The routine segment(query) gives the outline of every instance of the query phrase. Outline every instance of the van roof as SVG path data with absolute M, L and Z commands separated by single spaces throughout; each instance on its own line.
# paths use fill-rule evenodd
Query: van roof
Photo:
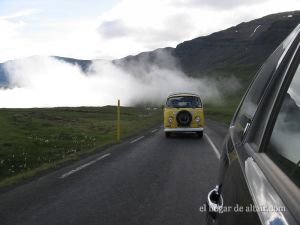
M 195 96 L 200 97 L 197 93 L 193 92 L 172 92 L 174 93 L 170 93 L 168 96 L 168 97 L 177 96 L 183 95 L 184 96 Z

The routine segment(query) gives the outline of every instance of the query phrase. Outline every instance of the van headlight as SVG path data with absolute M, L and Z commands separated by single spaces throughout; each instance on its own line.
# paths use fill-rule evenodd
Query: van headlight
M 201 120 L 199 116 L 197 116 L 195 117 L 195 121 L 198 125 L 199 124 Z
M 168 122 L 170 125 L 173 121 L 173 118 L 171 117 L 168 118 Z

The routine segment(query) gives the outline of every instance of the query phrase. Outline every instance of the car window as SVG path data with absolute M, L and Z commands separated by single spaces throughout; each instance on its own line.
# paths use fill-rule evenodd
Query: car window
M 266 149 L 266 153 L 285 174 L 300 188 L 300 65 L 297 70 L 289 88 L 284 97 L 284 99 L 280 110 L 275 123 L 269 143 Z
M 248 91 L 247 95 L 246 95 L 237 115 L 234 122 L 235 132 L 240 141 L 243 137 L 244 131 L 247 125 L 247 123 L 251 122 L 258 107 L 258 105 L 266 89 L 268 84 L 272 77 L 278 69 L 279 65 L 286 53 L 289 47 L 293 41 L 300 27 L 298 26 L 277 48 L 273 53 L 262 66 L 251 86 Z

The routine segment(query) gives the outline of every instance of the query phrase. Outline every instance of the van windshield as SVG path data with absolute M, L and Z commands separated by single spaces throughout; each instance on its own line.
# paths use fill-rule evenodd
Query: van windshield
M 176 96 L 172 97 L 169 97 L 166 104 L 166 107 L 173 108 L 201 108 L 202 106 L 202 104 L 200 98 L 195 96 Z

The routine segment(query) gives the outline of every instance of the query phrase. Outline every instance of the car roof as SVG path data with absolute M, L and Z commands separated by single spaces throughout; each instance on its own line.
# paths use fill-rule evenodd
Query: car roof
M 174 93 L 170 93 L 168 96 L 169 99 L 169 97 L 178 96 L 193 96 L 200 97 L 197 93 L 193 92 L 172 92 Z

